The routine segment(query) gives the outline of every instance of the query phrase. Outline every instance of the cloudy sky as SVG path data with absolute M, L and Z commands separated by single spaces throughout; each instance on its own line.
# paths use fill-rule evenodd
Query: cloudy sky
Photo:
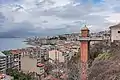
M 31 34 L 36 33 L 40 35 L 49 35 L 67 33 L 75 32 L 79 32 L 81 27 L 83 27 L 84 24 L 87 24 L 91 31 L 98 31 L 103 30 L 108 28 L 109 26 L 114 25 L 120 22 L 120 0 L 0 0 L 0 32 L 5 32 L 11 34 L 23 34 L 21 35 L 27 34 Z

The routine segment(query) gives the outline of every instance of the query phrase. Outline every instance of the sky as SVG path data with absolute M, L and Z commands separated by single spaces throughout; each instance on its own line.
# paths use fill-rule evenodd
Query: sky
M 111 26 L 119 23 L 120 21 L 120 0 L 0 0 L 0 32 L 4 33 L 13 34 L 23 34 L 21 35 L 28 34 L 33 34 L 46 35 L 61 34 L 66 33 L 79 32 L 82 27 L 86 24 L 91 31 L 94 32 L 103 30 L 107 29 Z

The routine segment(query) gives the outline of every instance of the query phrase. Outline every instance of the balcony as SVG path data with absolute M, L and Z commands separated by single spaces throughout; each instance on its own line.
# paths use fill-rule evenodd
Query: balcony
M 5 61 L 7 59 L 5 58 L 0 58 L 0 61 Z
M 14 59 L 14 62 L 18 62 L 20 60 L 18 59 Z
M 0 68 L 0 70 L 5 69 L 7 67 L 5 65 L 1 65 Z
M 5 73 L 6 71 L 6 69 L 4 68 L 2 69 L 0 69 L 0 72 Z
M 0 61 L 0 64 L 2 64 L 6 63 L 6 61 Z
M 14 63 L 15 66 L 18 66 L 20 64 L 18 63 Z
M 12 68 L 14 69 L 18 69 L 20 67 L 17 65 Z

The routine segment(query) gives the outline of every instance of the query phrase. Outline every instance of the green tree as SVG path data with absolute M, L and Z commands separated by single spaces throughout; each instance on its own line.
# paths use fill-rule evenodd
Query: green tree
M 26 74 L 21 71 L 20 73 L 17 69 L 8 69 L 7 72 L 7 74 L 15 78 L 12 80 L 35 80 L 30 76 L 34 75 L 29 73 Z

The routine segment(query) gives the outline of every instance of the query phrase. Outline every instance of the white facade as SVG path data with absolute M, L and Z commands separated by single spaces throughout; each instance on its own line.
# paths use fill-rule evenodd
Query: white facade
M 49 58 L 51 58 L 53 60 L 57 59 L 56 58 L 56 56 L 58 61 L 59 59 L 59 62 L 64 62 L 64 58 L 63 53 L 57 50 L 52 50 L 50 51 L 49 52 Z
M 120 26 L 114 26 L 110 28 L 111 30 L 111 42 L 112 42 L 116 40 L 120 40 Z

